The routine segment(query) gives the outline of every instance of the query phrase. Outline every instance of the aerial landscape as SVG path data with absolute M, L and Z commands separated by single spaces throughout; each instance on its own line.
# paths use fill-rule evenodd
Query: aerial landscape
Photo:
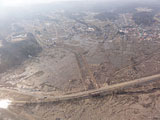
M 134 0 L 127 1 L 123 0 L 106 0 L 97 1 L 85 0 L 73 1 L 68 0 L 56 2 L 41 3 L 25 6 L 7 6 L 0 5 L 0 96 L 0 120 L 160 120 L 160 6 L 160 1 L 156 0 L 151 1 L 147 0 L 138 1 Z M 1 104 L 7 101 L 10 105 L 6 108 Z

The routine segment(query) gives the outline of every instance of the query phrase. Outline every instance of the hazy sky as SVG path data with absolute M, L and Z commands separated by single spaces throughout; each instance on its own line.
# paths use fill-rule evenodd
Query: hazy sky
M 110 1 L 108 2 L 113 1 L 120 1 L 118 0 L 0 0 L 0 4 L 6 6 L 16 6 L 27 5 L 39 3 L 47 3 L 51 2 L 64 1 Z M 126 0 L 129 1 L 131 0 Z
M 38 3 L 47 3 L 51 2 L 64 1 L 91 1 L 89 2 L 96 1 L 104 1 L 109 2 L 118 1 L 116 2 L 124 1 L 128 1 L 126 2 L 133 1 L 139 1 L 137 0 L 0 0 L 0 5 L 5 6 L 21 6 L 30 5 Z M 145 0 L 147 1 L 149 0 Z
M 28 5 L 39 3 L 47 3 L 61 1 L 80 1 L 78 0 L 0 0 L 1 5 L 6 6 L 15 6 Z

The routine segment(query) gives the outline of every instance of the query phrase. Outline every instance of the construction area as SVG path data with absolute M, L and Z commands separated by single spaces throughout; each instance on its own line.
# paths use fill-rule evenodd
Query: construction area
M 86 10 L 80 12 L 63 10 L 53 10 L 46 13 L 44 12 L 32 13 L 33 16 L 18 18 L 15 17 L 11 22 L 6 23 L 8 27 L 0 26 L 1 31 L 0 36 L 0 120 L 118 120 L 160 120 L 160 33 L 159 11 L 152 13 L 153 8 L 142 8 L 134 6 L 134 11 L 124 12 L 117 11 L 111 12 L 101 12 L 94 10 Z M 149 16 L 149 19 L 143 22 L 144 18 Z M 1 105 L 7 102 L 9 105 Z

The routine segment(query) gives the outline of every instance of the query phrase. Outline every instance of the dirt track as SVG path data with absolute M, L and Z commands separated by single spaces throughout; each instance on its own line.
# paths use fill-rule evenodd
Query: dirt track
M 156 82 L 154 81 L 159 81 L 160 77 L 160 74 L 156 75 L 155 75 L 138 79 L 127 82 L 114 85 L 108 86 L 98 89 L 94 90 L 90 90 L 83 92 L 75 93 L 68 95 L 54 97 L 50 97 L 53 93 L 44 93 L 38 94 L 37 92 L 35 96 L 34 93 L 27 94 L 27 93 L 18 92 L 14 90 L 4 89 L 0 89 L 1 91 L 5 91 L 22 95 L 32 96 L 34 98 L 41 98 L 46 97 L 46 99 L 41 101 L 18 101 L 14 100 L 12 103 L 12 105 L 21 104 L 23 105 L 28 104 L 37 104 L 52 103 L 56 102 L 71 101 L 77 99 L 81 99 L 85 98 L 96 97 L 113 94 L 114 92 L 116 95 L 117 91 L 118 93 L 122 93 L 119 91 L 126 90 L 124 89 L 132 87 L 134 88 L 136 86 L 147 85 L 144 83 Z

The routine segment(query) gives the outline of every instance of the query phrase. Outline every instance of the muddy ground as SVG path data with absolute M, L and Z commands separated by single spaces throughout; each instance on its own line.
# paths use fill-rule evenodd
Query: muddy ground
M 107 120 L 105 119 L 112 120 L 118 119 L 127 120 L 160 120 L 159 112 L 160 100 L 159 101 L 160 93 L 159 89 L 160 82 L 153 82 L 155 83 L 145 84 L 139 87 L 138 86 L 122 91 L 117 94 L 113 94 L 106 96 L 96 96 L 92 98 L 86 99 L 82 99 L 52 103 L 34 104 L 15 106 L 11 106 L 6 110 L 1 109 L 1 113 L 0 118 L 3 120 Z M 96 89 L 92 85 L 88 79 L 90 77 L 87 73 L 83 73 L 85 65 L 82 65 L 85 63 L 78 63 L 77 59 L 84 60 L 80 57 L 76 58 L 75 48 L 71 45 L 62 44 L 58 44 L 52 48 L 45 49 L 35 57 L 29 58 L 19 66 L 6 72 L 1 75 L 1 82 L 2 88 L 19 91 L 21 93 L 16 93 L 13 91 L 9 91 L 5 90 L 0 93 L 0 97 L 8 99 L 9 98 L 15 101 L 31 101 L 37 99 L 45 100 L 44 95 L 52 91 L 52 96 L 58 96 L 83 91 L 91 89 Z M 110 54 L 109 53 L 96 49 L 103 49 L 97 45 L 93 58 L 89 55 L 90 53 L 87 54 L 82 50 L 82 53 L 85 57 L 89 65 L 89 68 L 92 72 L 99 86 L 102 87 L 108 85 L 117 84 L 123 82 L 134 80 L 134 79 L 156 74 L 158 74 L 160 70 L 160 59 L 159 50 L 155 47 L 151 50 L 155 53 L 150 52 L 145 56 L 139 56 L 134 59 L 132 58 L 128 63 L 118 67 L 107 59 L 103 59 L 104 62 L 98 63 L 99 62 L 98 58 L 108 58 L 106 54 Z M 111 60 L 117 53 L 109 55 Z M 99 64 L 90 64 L 93 62 L 94 63 L 95 61 Z M 123 57 L 124 60 L 128 58 Z M 83 81 L 84 78 L 87 81 Z M 81 51 L 79 48 L 78 51 Z M 41 93 L 41 96 L 38 94 Z M 90 88 L 90 84 L 92 87 Z M 86 86 L 85 88 L 84 83 Z

